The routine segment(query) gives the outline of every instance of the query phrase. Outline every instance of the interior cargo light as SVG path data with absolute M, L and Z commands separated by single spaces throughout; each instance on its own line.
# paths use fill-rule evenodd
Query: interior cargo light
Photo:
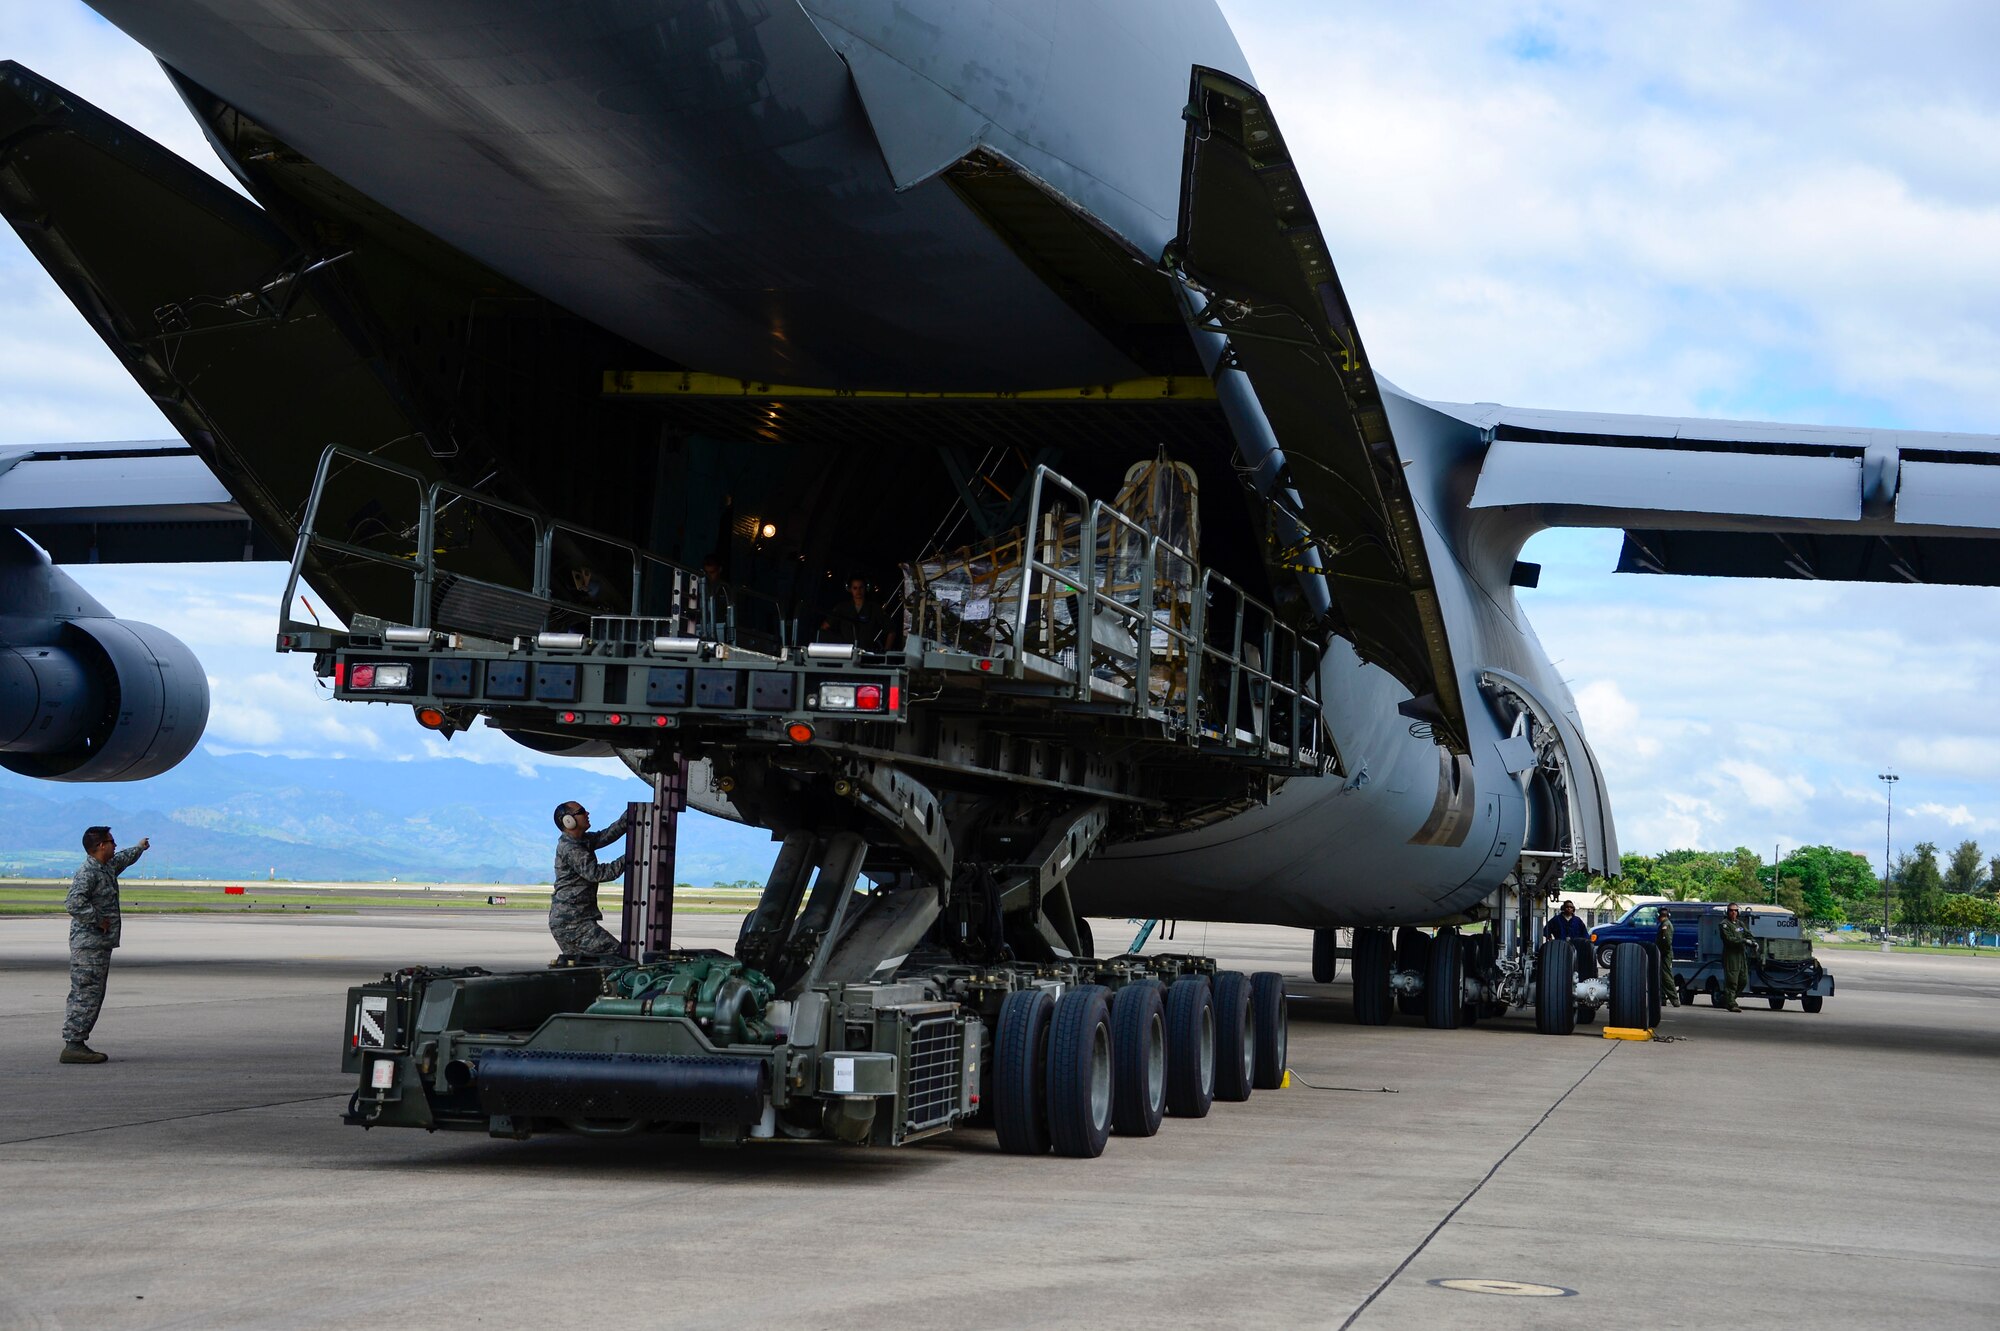
M 828 710 L 853 710 L 856 706 L 856 686 L 849 684 L 821 684 L 819 691 L 819 707 Z
M 815 731 L 811 725 L 803 721 L 796 721 L 789 724 L 787 728 L 787 736 L 793 743 L 802 745 L 810 743 L 815 738 Z
M 881 686 L 873 684 L 863 684 L 854 687 L 855 710 L 882 710 L 883 690 Z

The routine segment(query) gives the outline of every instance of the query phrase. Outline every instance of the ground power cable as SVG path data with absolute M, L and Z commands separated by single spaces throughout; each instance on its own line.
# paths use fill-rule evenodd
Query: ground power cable
M 1397 1266 L 1340 1325 L 1340 1331 L 1347 1331 L 1382 1293 L 1386 1291 L 1512 1156 L 1597 1069 L 1617 1049 L 1619 1042 L 1613 1042 L 1612 1047 L 1599 1056 L 1586 1070 L 1489 1169 Z

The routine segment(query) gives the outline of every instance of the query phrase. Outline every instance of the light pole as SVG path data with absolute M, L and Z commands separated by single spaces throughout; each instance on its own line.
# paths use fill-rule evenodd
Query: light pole
M 1890 909 L 1889 902 L 1891 867 L 1891 842 L 1893 815 L 1893 795 L 1894 785 L 1900 778 L 1891 771 L 1878 775 L 1878 779 L 1884 783 L 1887 800 L 1885 815 L 1885 869 L 1883 877 L 1884 909 L 1884 929 L 1881 951 L 1890 952 L 1889 932 L 1890 926 Z

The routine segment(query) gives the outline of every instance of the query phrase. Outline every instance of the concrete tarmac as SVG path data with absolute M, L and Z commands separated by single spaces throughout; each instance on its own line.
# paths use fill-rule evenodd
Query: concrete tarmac
M 1000 1156 L 988 1131 L 965 1131 L 904 1151 L 792 1144 L 714 1152 L 681 1138 L 504 1140 L 342 1127 L 337 1118 L 353 1083 L 336 1071 L 345 986 L 411 962 L 537 966 L 551 951 L 533 919 L 482 917 L 131 918 L 94 1043 L 114 1058 L 104 1067 L 58 1066 L 66 920 L 0 919 L 0 1327 L 711 1326 L 1083 1326 L 1264 1324 L 1367 1327 L 1994 1326 L 2000 1319 L 1998 960 L 1828 952 L 1840 988 L 1822 1013 L 1669 1009 L 1660 1044 L 1538 1037 L 1518 1018 L 1453 1032 L 1348 1025 L 1350 987 L 1307 981 L 1307 935 L 1293 930 L 1184 924 L 1165 950 L 1210 950 L 1231 967 L 1283 970 L 1294 999 L 1290 1063 L 1307 1086 L 1258 1094 L 1086 1161 Z M 1463 1291 L 1433 1281 L 1524 1282 L 1570 1292 L 1542 1298 Z M 733 940 L 732 918 L 683 919 L 683 942 Z M 1123 939 L 1124 922 L 1098 921 L 1100 944 Z

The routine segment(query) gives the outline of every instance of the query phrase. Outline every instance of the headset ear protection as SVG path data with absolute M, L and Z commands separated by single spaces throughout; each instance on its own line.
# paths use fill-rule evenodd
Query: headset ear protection
M 566 832 L 576 830 L 578 819 L 576 814 L 572 812 L 565 812 L 560 818 L 560 827 Z

